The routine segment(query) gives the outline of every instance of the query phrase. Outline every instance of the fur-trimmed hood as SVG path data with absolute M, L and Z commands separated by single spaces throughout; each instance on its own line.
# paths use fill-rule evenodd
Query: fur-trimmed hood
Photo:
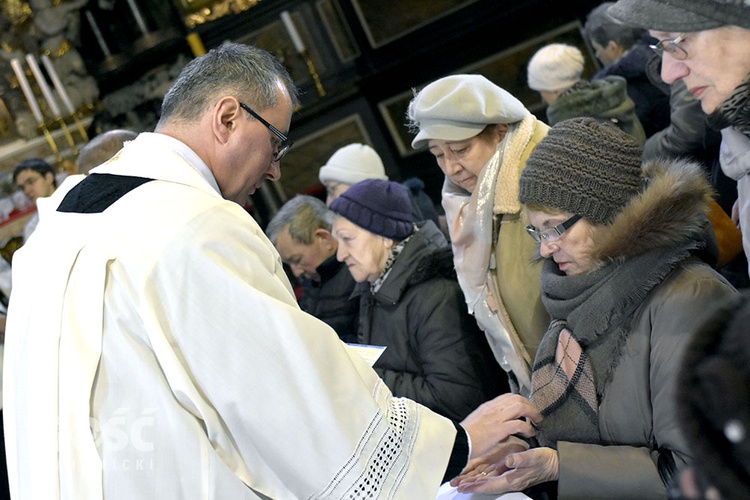
M 642 193 L 633 199 L 614 220 L 610 225 L 597 227 L 592 236 L 594 241 L 590 255 L 597 268 L 612 262 L 620 262 L 653 249 L 671 247 L 695 241 L 697 249 L 704 245 L 709 222 L 706 215 L 713 192 L 700 165 L 686 160 L 655 160 L 644 163 L 642 173 L 645 187 Z

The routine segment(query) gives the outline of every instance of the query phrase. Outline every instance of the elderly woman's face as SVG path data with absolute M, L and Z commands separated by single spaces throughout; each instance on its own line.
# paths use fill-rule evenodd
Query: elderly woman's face
M 343 194 L 350 186 L 350 184 L 334 181 L 326 181 L 325 185 L 327 197 L 326 198 L 326 205 L 330 207 L 331 203 L 337 198 Z
M 542 238 L 540 245 L 540 255 L 545 258 L 552 258 L 558 265 L 560 270 L 569 276 L 580 274 L 591 269 L 590 251 L 593 245 L 592 232 L 594 224 L 585 219 L 580 219 L 561 234 L 558 240 L 551 242 Z M 535 210 L 527 210 L 526 213 L 530 224 L 540 232 L 556 227 L 575 215 L 566 211 L 556 214 L 549 214 L 543 211 Z
M 682 34 L 669 32 L 651 31 L 651 35 L 660 40 L 672 40 L 683 34 L 685 39 L 678 45 L 688 53 L 687 59 L 679 60 L 665 51 L 662 62 L 662 78 L 668 85 L 682 78 L 691 93 L 700 101 L 704 112 L 712 113 L 730 96 L 736 87 L 744 81 L 750 72 L 750 31 L 736 26 L 725 26 L 719 28 Z
M 360 227 L 343 217 L 339 216 L 335 220 L 332 228 L 334 236 L 338 242 L 338 247 L 336 255 L 338 260 L 345 263 L 356 282 L 368 281 L 373 282 L 380 276 L 384 269 L 394 241 L 374 234 Z
M 488 139 L 486 135 L 481 134 L 463 141 L 448 141 L 433 139 L 428 142 L 429 151 L 434 155 L 440 168 L 451 181 L 471 193 L 475 187 L 482 170 L 494 153 L 497 146 L 504 136 L 508 126 L 491 136 L 492 140 Z

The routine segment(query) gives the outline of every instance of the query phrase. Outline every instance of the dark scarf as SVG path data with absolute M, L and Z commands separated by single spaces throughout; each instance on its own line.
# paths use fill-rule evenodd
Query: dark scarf
M 744 82 L 735 89 L 730 97 L 723 102 L 717 109 L 707 117 L 707 122 L 710 127 L 717 130 L 729 127 L 733 127 L 746 136 L 750 138 L 750 74 Z
M 379 277 L 375 281 L 370 284 L 370 292 L 375 295 L 387 278 L 396 260 L 410 239 L 419 229 L 415 224 L 414 226 L 414 232 L 405 239 L 398 243 L 392 248 L 387 260 L 384 268 Z
M 570 277 L 560 272 L 556 263 L 549 258 L 543 265 L 541 279 L 543 303 L 553 320 L 538 349 L 532 376 L 532 399 L 545 417 L 537 436 L 542 445 L 555 447 L 558 440 L 586 443 L 600 442 L 597 412 L 607 385 L 621 357 L 621 351 L 631 330 L 634 315 L 649 293 L 699 244 L 690 240 L 681 246 L 651 250 L 620 263 L 614 263 L 594 271 Z

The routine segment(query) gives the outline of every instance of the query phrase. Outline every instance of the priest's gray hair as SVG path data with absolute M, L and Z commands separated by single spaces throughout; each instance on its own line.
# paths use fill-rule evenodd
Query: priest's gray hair
M 193 60 L 185 66 L 163 99 L 160 119 L 156 130 L 170 122 L 190 122 L 197 121 L 209 107 L 213 106 L 218 98 L 226 96 L 234 96 L 259 113 L 268 108 L 277 105 L 277 85 L 280 81 L 286 88 L 292 100 L 292 108 L 296 107 L 298 100 L 296 87 L 284 66 L 269 53 L 256 47 L 236 43 L 228 42 Z

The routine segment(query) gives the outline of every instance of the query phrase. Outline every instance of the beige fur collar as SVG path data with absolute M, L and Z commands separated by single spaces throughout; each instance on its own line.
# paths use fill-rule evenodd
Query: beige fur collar
M 594 243 L 591 257 L 598 267 L 612 262 L 620 262 L 653 249 L 676 245 L 691 240 L 703 240 L 709 222 L 707 216 L 708 204 L 713 194 L 704 172 L 699 164 L 684 160 L 656 160 L 643 164 L 643 176 L 646 187 L 642 193 L 631 201 L 610 225 L 597 227 L 593 235 Z

